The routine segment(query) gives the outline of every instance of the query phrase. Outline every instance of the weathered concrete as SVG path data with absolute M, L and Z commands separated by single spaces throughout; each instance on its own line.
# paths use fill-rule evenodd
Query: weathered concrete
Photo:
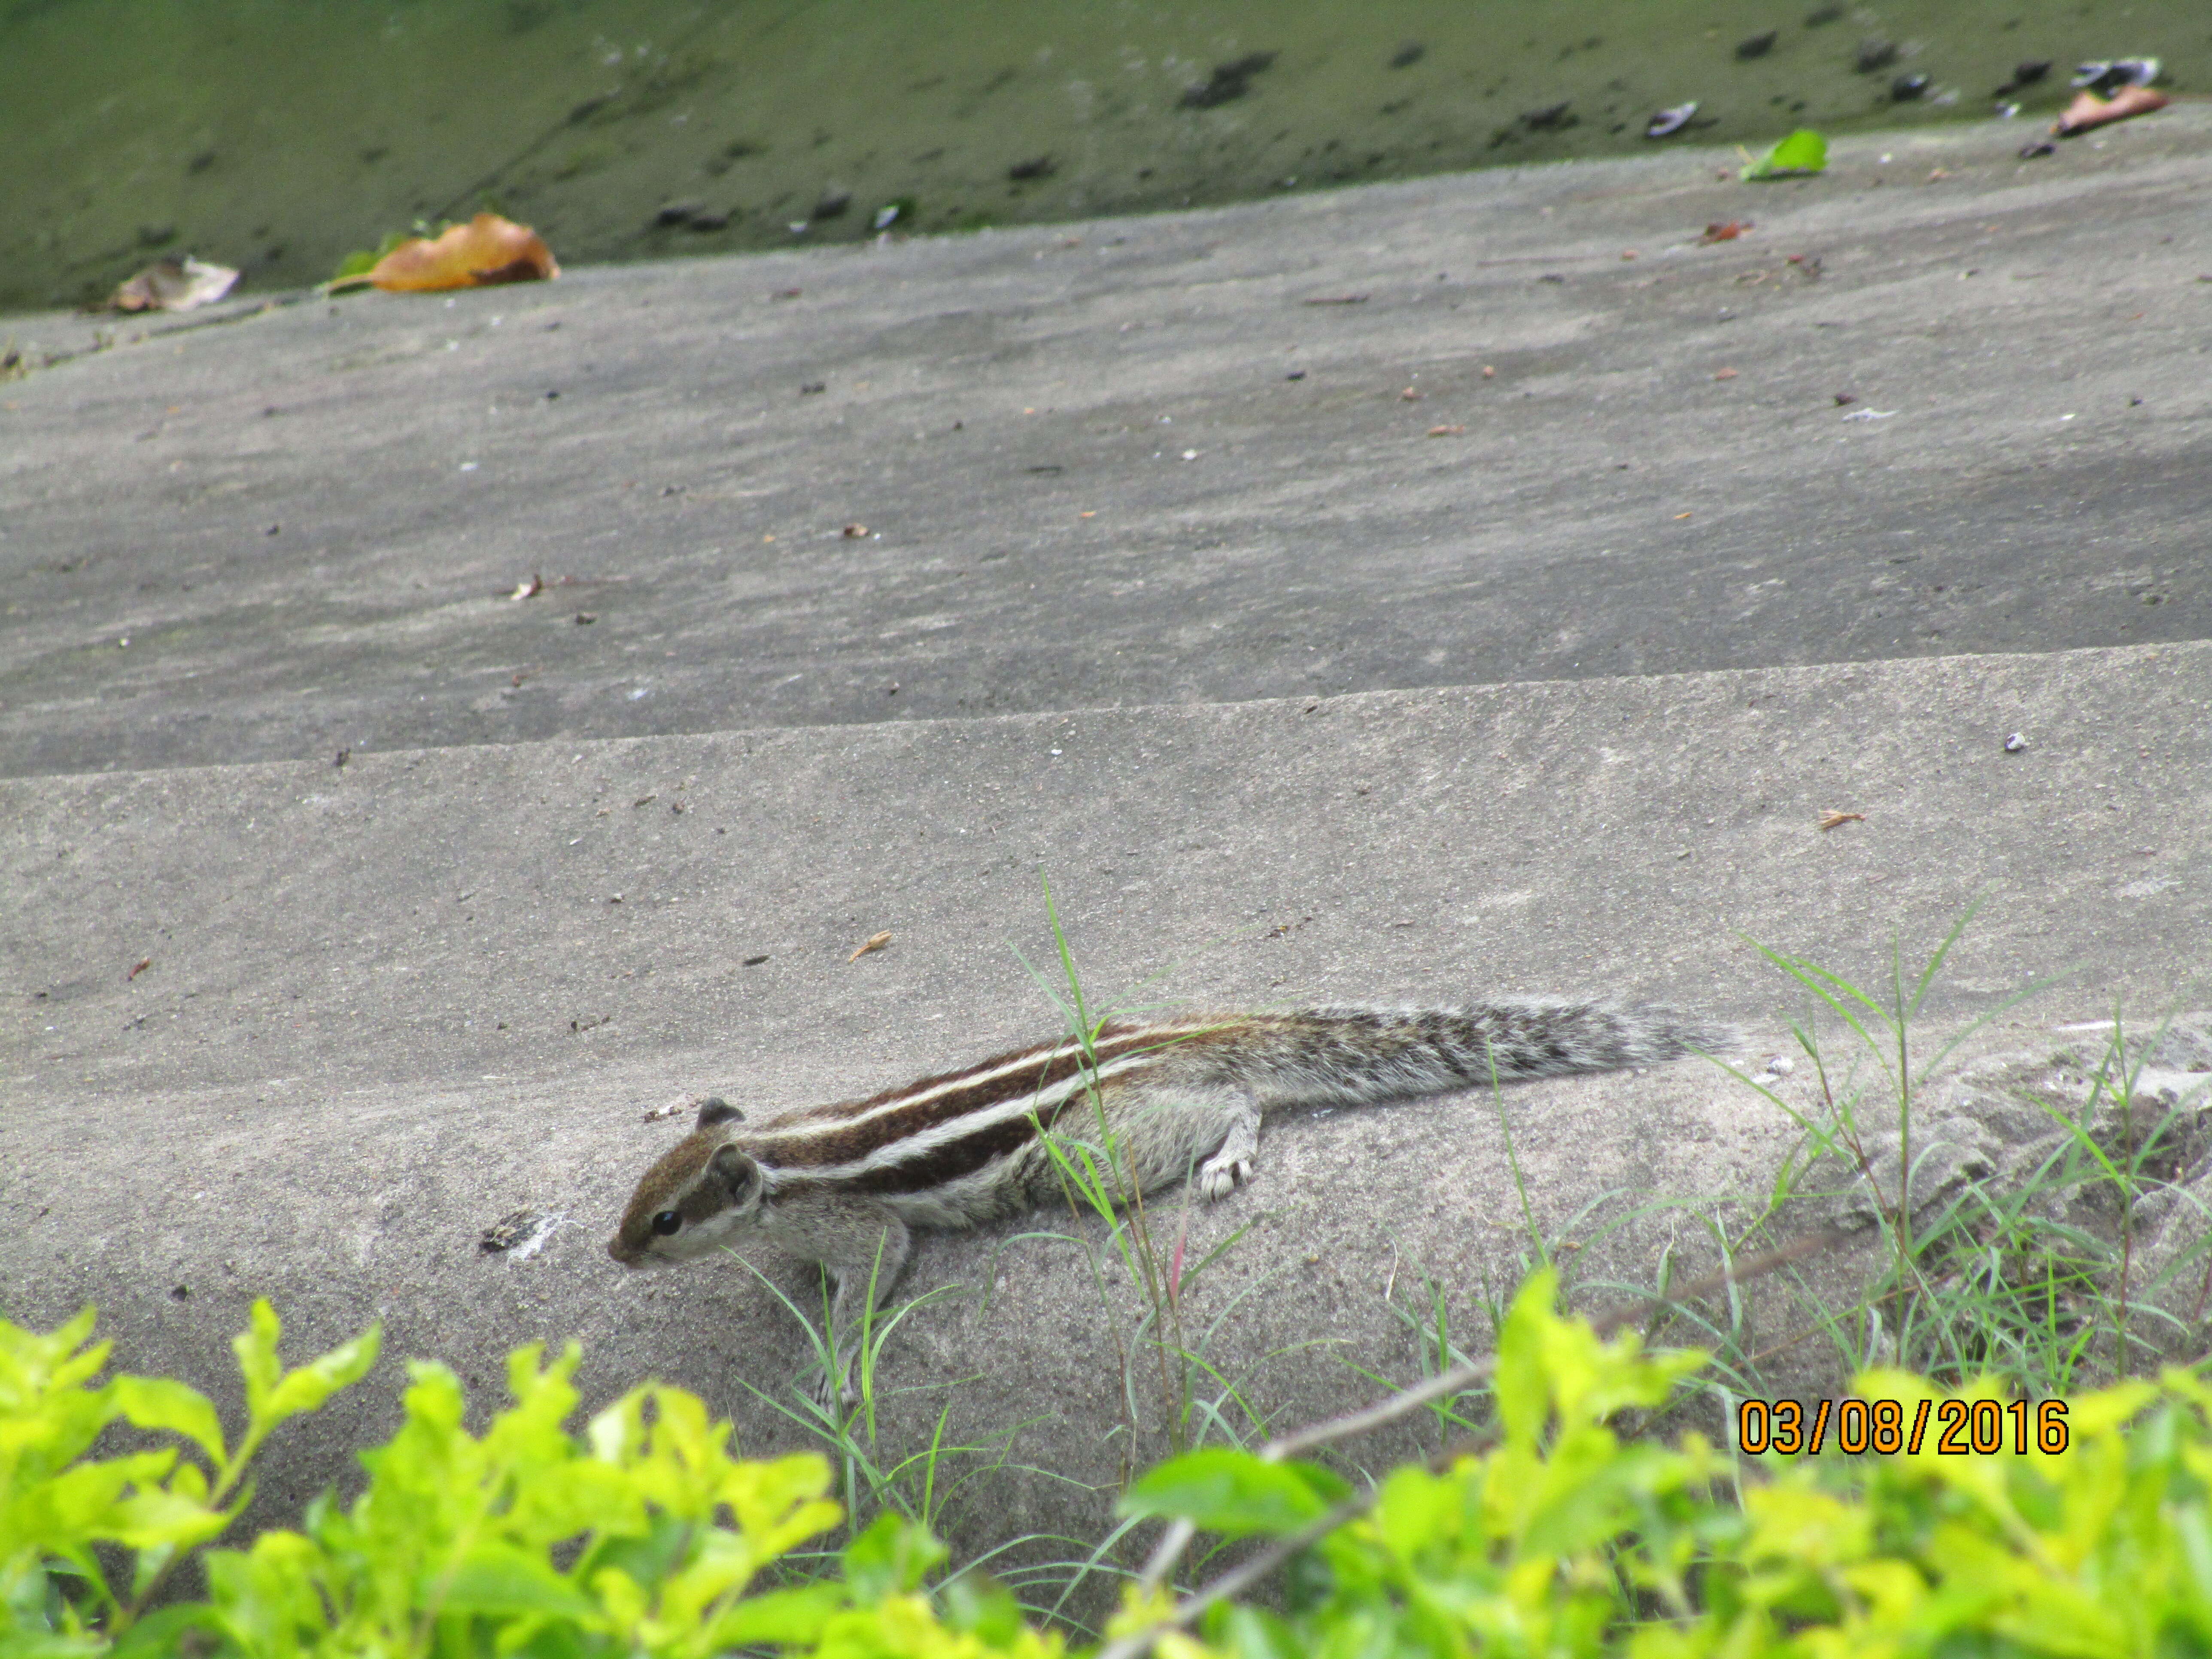
M 313 757 L 397 748 L 2118 644 L 2212 634 L 2205 516 L 2212 302 L 2212 109 L 2178 106 L 2021 162 L 2018 122 L 1839 143 L 1828 177 L 1758 188 L 1735 183 L 1719 152 L 1469 175 L 1189 215 L 840 251 L 574 272 L 545 289 L 300 304 L 234 325 L 154 336 L 0 387 L 0 772 L 21 775 Z M 39 356 L 88 337 L 82 319 L 29 317 L 0 328 Z M 533 574 L 578 582 L 519 604 L 501 598 Z M 1700 247 L 1702 226 L 1749 216 L 1748 237 Z
M 381 1317 L 393 1356 L 439 1354 L 491 1389 L 508 1345 L 580 1335 L 595 1399 L 653 1374 L 700 1389 L 763 1449 L 793 1437 L 746 1389 L 781 1392 L 803 1367 L 794 1329 L 758 1282 L 734 1268 L 633 1278 L 599 1249 L 627 1184 L 675 1130 L 641 1113 L 678 1091 L 713 1089 L 757 1109 L 884 1083 L 1054 1024 L 1008 943 L 1048 963 L 1038 874 L 1050 877 L 1093 995 L 1174 969 L 1154 994 L 1226 1004 L 1559 991 L 1666 997 L 1747 1022 L 1762 1052 L 1799 1000 L 1745 940 L 1764 940 L 1875 983 L 1895 936 L 1916 961 L 1980 893 L 1989 899 L 1930 1003 L 1930 1023 L 1952 1025 L 2059 963 L 2076 971 L 2005 1030 L 2169 1001 L 2212 936 L 2212 644 L 2176 646 L 558 744 L 3 782 L 6 978 L 21 999 L 9 1048 L 0 1305 L 35 1321 L 98 1303 L 123 1362 L 219 1382 L 249 1298 L 267 1293 L 290 1318 L 301 1352 Z M 1200 1244 L 1256 1220 L 1195 1306 L 1206 1322 L 1246 1290 L 1207 1347 L 1260 1408 L 1295 1421 L 1370 1395 L 1348 1362 L 1411 1378 L 1419 1355 L 1389 1304 L 1432 1273 L 1465 1331 L 1527 1252 L 1496 1105 L 1478 1097 L 1278 1125 L 1255 1187 L 1189 1224 Z M 1793 1131 L 1750 1091 L 1692 1064 L 1652 1073 L 1516 1088 L 1503 1105 L 1540 1226 L 1599 1244 L 1587 1278 L 1631 1283 L 1674 1236 L 1695 1247 L 1695 1206 L 1763 1189 Z M 1094 1281 L 1066 1246 L 1008 1241 L 1012 1229 L 926 1246 L 909 1288 L 957 1282 L 975 1294 L 920 1316 L 888 1351 L 894 1382 L 950 1385 L 956 1437 L 1027 1423 L 1012 1455 L 1103 1484 L 1133 1443 L 1120 1435 L 1112 1340 Z M 264 1494 L 275 1515 L 345 1469 L 349 1447 L 391 1420 L 390 1367 L 356 1401 L 276 1447 Z M 1106 1502 L 1046 1480 L 994 1485 L 987 1529 L 1090 1530 Z M 541 1255 L 520 1264 L 477 1253 L 477 1230 L 525 1203 L 569 1218 Z M 886 1443 L 919 1446 L 946 1394 L 941 1387 L 891 1406 Z M 805 1274 L 763 1255 L 772 1281 L 805 1297 Z M 892 946 L 849 963 L 853 945 L 883 928 Z M 1824 834 L 1826 809 L 1866 815 Z
M 2212 118 L 2180 108 L 2025 164 L 2008 128 L 1841 146 L 1832 177 L 1755 192 L 1714 179 L 1712 155 L 1455 179 L 1164 220 L 744 262 L 574 274 L 550 289 L 292 307 L 97 352 L 0 386 L 0 951 L 15 1011 L 0 1051 L 0 1308 L 41 1322 L 97 1302 L 125 1363 L 221 1384 L 250 1297 L 273 1297 L 305 1351 L 383 1318 L 394 1362 L 350 1403 L 276 1447 L 261 1501 L 284 1516 L 390 1421 L 398 1358 L 436 1353 L 490 1389 L 510 1344 L 581 1336 L 594 1399 L 654 1374 L 700 1389 L 763 1449 L 793 1437 L 767 1406 L 803 1369 L 789 1316 L 739 1271 L 626 1277 L 599 1248 L 629 1182 L 673 1131 L 641 1109 L 701 1089 L 763 1109 L 885 1083 L 1054 1026 L 1009 942 L 1048 963 L 1038 876 L 1050 878 L 1093 993 L 1174 969 L 1158 994 L 1224 1004 L 1586 992 L 1664 997 L 1745 1021 L 1764 1050 L 1799 1003 L 1747 938 L 1874 980 L 1989 896 L 1928 1012 L 1952 1027 L 2057 967 L 2073 974 L 1998 1035 L 2185 998 L 2212 931 L 2212 649 L 2203 541 L 2212 222 L 2183 212 L 2212 175 Z M 1572 1235 L 1584 1287 L 1638 1283 L 1698 1207 L 1763 1191 L 1794 1130 L 1739 1085 L 1688 1066 L 1279 1125 L 1254 1189 L 1188 1223 L 1201 1246 L 1255 1220 L 1192 1304 L 1214 1359 L 1285 1422 L 1353 1402 L 1420 1362 L 1401 1314 L 1425 1272 L 1468 1331 L 1526 1254 L 1504 1124 L 1541 1229 Z M 1024 1424 L 1010 1455 L 1101 1486 L 1158 1446 L 1149 1393 L 1125 1433 L 1110 1324 L 1131 1310 L 1063 1245 L 997 1232 L 925 1247 L 911 1286 L 965 1285 L 893 1340 L 892 1381 L 950 1386 L 956 1439 Z M 1020 1475 L 995 1481 L 975 1534 L 1095 1531 L 1105 1498 Z M 478 1230 L 525 1204 L 568 1219 L 531 1261 L 479 1255 Z M 893 1401 L 887 1443 L 925 1443 L 943 1388 Z M 1692 246 L 1698 226 L 1751 213 L 1749 239 Z M 89 325 L 47 318 L 15 329 L 58 350 Z

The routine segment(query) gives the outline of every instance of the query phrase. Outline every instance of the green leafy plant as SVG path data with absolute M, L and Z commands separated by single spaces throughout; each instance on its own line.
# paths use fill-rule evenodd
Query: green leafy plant
M 1210 1449 L 1164 1463 L 1130 1489 L 1127 1511 L 1223 1536 L 1268 1540 L 1236 1568 L 1177 1600 L 1152 1582 L 1130 1593 L 1104 1659 L 1128 1659 L 1153 1648 L 1176 1659 L 1345 1652 L 1503 1653 L 1644 1659 L 1720 1659 L 1724 1656 L 2180 1654 L 2212 1644 L 2212 1388 L 2181 1369 L 2085 1397 L 2014 1438 L 2002 1390 L 1978 1383 L 1950 1395 L 1906 1372 L 1872 1370 L 1856 1379 L 1855 1399 L 1898 1401 L 1900 1440 L 1925 1401 L 1936 1427 L 1887 1455 L 1823 1455 L 1733 1457 L 1692 1433 L 1672 1448 L 1620 1439 L 1608 1419 L 1623 1408 L 1657 1408 L 1703 1359 L 1695 1352 L 1647 1352 L 1632 1334 L 1609 1340 L 1553 1310 L 1553 1274 L 1534 1274 L 1513 1303 L 1494 1359 L 1497 1419 L 1485 1444 L 1466 1440 L 1427 1466 L 1401 1466 L 1362 1492 L 1296 1455 Z M 1948 1416 L 1972 1421 L 1975 1401 L 2003 1431 L 1999 1451 L 1955 1456 L 1939 1443 Z M 1277 1568 L 1290 1568 L 1284 1600 L 1268 1607 L 1249 1594 Z M 1318 1429 L 1292 1438 L 1301 1452 L 1331 1436 Z M 1373 1425 L 1370 1413 L 1338 1426 L 1343 1434 Z
M 261 1303 L 237 1346 L 247 1398 L 247 1428 L 231 1443 L 205 1397 L 177 1381 L 125 1376 L 100 1381 L 107 1345 L 90 1342 L 90 1313 L 44 1336 L 0 1321 L 0 1652 L 48 1659 L 193 1654 L 203 1657 L 525 1654 L 551 1659 L 698 1659 L 754 1644 L 799 1645 L 830 1654 L 1051 1655 L 1060 1640 L 1029 1628 L 1006 1594 L 973 1574 L 937 1607 L 921 1589 L 945 1553 L 927 1530 L 887 1514 L 849 1540 L 827 1575 L 789 1572 L 786 1559 L 842 1521 L 826 1462 L 811 1454 L 750 1462 L 731 1454 L 731 1430 L 684 1390 L 635 1389 L 574 1432 L 575 1346 L 548 1361 L 538 1344 L 515 1350 L 507 1376 L 514 1403 L 471 1436 L 459 1380 L 442 1364 L 414 1363 L 398 1433 L 362 1456 L 367 1484 L 349 1503 L 318 1498 L 296 1528 L 264 1530 L 245 1549 L 209 1548 L 246 1501 L 246 1468 L 271 1430 L 361 1377 L 376 1358 L 375 1332 L 289 1371 L 278 1364 L 276 1316 Z M 206 1598 L 143 1610 L 172 1566 L 197 1548 L 205 1573 Z M 94 1458 L 93 1441 L 113 1423 L 172 1436 L 185 1444 Z M 123 1551 L 132 1563 L 123 1586 L 109 1584 L 101 1551 Z
M 1865 1454 L 1734 1455 L 1692 1432 L 1670 1446 L 1622 1436 L 1617 1414 L 1662 1407 L 1703 1361 L 1695 1351 L 1654 1351 L 1555 1311 L 1556 1275 L 1540 1271 L 1515 1297 L 1493 1353 L 1356 1414 L 1250 1449 L 1207 1445 L 1168 1461 L 1131 1486 L 1124 1522 L 1224 1540 L 1243 1559 L 1177 1597 L 1157 1571 L 1129 1590 L 1103 1659 L 1382 1652 L 1540 1654 L 1566 1659 L 1825 1659 L 1855 1654 L 2188 1655 L 2212 1645 L 2212 1386 L 2178 1368 L 2027 1415 L 1984 1382 L 1948 1392 L 1901 1370 L 1862 1374 L 1855 1397 L 1897 1403 L 1890 1444 Z M 339 1659 L 342 1655 L 685 1659 L 767 1648 L 849 1659 L 1054 1659 L 1065 1644 L 976 1572 L 931 1587 L 945 1553 L 927 1529 L 884 1514 L 810 1576 L 792 1564 L 842 1519 L 827 1462 L 812 1455 L 744 1461 L 695 1395 L 640 1388 L 573 1430 L 576 1350 L 517 1349 L 507 1365 L 512 1404 L 470 1434 L 459 1381 L 442 1364 L 413 1364 L 399 1431 L 362 1456 L 367 1480 L 351 1498 L 318 1498 L 295 1528 L 266 1530 L 242 1550 L 206 1547 L 234 1514 L 247 1462 L 270 1429 L 328 1399 L 374 1359 L 373 1334 L 291 1371 L 275 1363 L 276 1321 L 260 1308 L 240 1346 L 250 1395 L 246 1432 L 228 1441 L 204 1398 L 174 1382 L 100 1375 L 106 1355 L 84 1316 L 46 1336 L 0 1322 L 1 1652 L 52 1659 Z M 1478 1373 L 1491 1383 L 1492 1419 L 1431 1459 L 1356 1482 L 1320 1461 L 1333 1446 L 1465 1388 Z M 141 1613 L 135 1608 L 172 1561 L 198 1549 L 207 1593 Z M 98 1458 L 93 1439 L 117 1423 L 180 1443 Z M 1971 1455 L 1952 1455 L 1942 1430 L 1952 1417 L 1972 1425 Z M 128 1590 L 100 1579 L 102 1550 L 129 1558 Z M 1933 1425 L 1904 1444 L 1923 1407 Z
M 233 1341 L 243 1379 L 248 1419 L 241 1433 L 228 1440 L 213 1406 L 202 1394 L 175 1380 L 123 1375 L 99 1383 L 110 1345 L 90 1341 L 95 1316 L 89 1309 L 51 1334 L 39 1334 L 0 1320 L 0 1634 L 36 1643 L 22 1651 L 88 1652 L 88 1632 L 128 1633 L 185 1553 L 220 1536 L 251 1498 L 250 1464 L 270 1435 L 289 1419 L 313 1411 L 365 1374 L 378 1356 L 377 1328 L 302 1366 L 286 1370 L 277 1353 L 282 1326 L 266 1301 L 254 1304 L 249 1328 Z M 99 1458 L 87 1455 L 101 1435 L 115 1424 L 171 1434 L 185 1443 Z M 128 1569 L 113 1581 L 99 1556 L 102 1548 L 122 1553 Z

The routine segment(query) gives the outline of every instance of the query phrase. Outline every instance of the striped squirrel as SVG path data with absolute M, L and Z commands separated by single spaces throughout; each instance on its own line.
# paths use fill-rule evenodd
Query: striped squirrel
M 857 1101 L 799 1109 L 754 1125 L 719 1097 L 700 1103 L 694 1129 L 644 1173 L 607 1249 L 615 1261 L 633 1268 L 686 1261 L 757 1237 L 823 1266 L 835 1282 L 830 1329 L 842 1344 L 872 1284 L 878 1300 L 890 1291 L 908 1258 L 912 1229 L 955 1229 L 1018 1213 L 1054 1196 L 1060 1182 L 1042 1129 L 1068 1143 L 1112 1137 L 1126 1184 L 1145 1192 L 1188 1178 L 1204 1200 L 1220 1199 L 1251 1176 L 1263 1115 L 1280 1109 L 1378 1103 L 1468 1088 L 1498 1079 L 1644 1066 L 1731 1044 L 1730 1029 L 1660 1008 L 1555 1000 L 1502 1000 L 1445 1011 L 1331 1007 L 1276 1013 L 1224 1012 L 1104 1024 L 1089 1048 L 1063 1036 Z M 843 1395 L 848 1355 L 834 1367 Z

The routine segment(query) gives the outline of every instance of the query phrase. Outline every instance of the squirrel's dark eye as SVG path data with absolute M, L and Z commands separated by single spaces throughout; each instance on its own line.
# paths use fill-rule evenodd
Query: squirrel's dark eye
M 682 1225 L 682 1218 L 678 1212 L 672 1210 L 658 1212 L 653 1218 L 652 1229 L 657 1235 L 668 1236 L 677 1233 Z

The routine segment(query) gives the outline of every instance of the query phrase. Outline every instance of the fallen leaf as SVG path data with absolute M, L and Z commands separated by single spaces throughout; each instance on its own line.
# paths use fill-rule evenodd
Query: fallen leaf
M 893 934 L 888 930 L 872 935 L 854 950 L 848 957 L 848 963 L 859 960 L 861 957 L 885 948 L 892 941 Z
M 2130 86 L 2110 100 L 2100 99 L 2092 91 L 2084 90 L 2069 105 L 2051 130 L 2055 136 L 2064 137 L 2161 108 L 2171 101 L 2166 94 L 2142 86 Z
M 1399 396 L 1401 400 L 1409 401 L 1419 401 L 1425 395 L 1413 386 L 1408 386 L 1401 391 Z
M 1493 378 L 1495 374 L 1494 366 L 1485 365 L 1480 371 L 1483 378 Z
M 1818 828 L 1824 831 L 1832 830 L 1847 823 L 1865 821 L 1865 814 L 1857 812 L 1831 810 L 1824 812 L 1820 819 Z
M 866 525 L 856 523 L 848 523 L 843 526 L 842 533 L 845 538 L 864 538 L 870 533 Z
M 651 804 L 659 799 L 657 792 L 648 793 L 633 801 L 633 808 L 640 808 Z
M 1691 512 L 1686 512 L 1674 515 L 1674 520 L 1679 521 L 1689 519 L 1693 515 Z
M 1701 243 L 1711 245 L 1738 239 L 1753 228 L 1753 222 L 1746 221 L 1710 222 L 1699 239 Z
M 1814 130 L 1799 129 L 1778 142 L 1765 155 L 1747 163 L 1739 172 L 1738 177 L 1747 181 L 1770 180 L 1779 178 L 1820 173 L 1826 168 L 1826 148 L 1825 137 Z
M 642 1114 L 642 1121 L 649 1122 L 659 1121 L 692 1112 L 703 1103 L 703 1097 L 696 1095 L 687 1095 L 678 1097 L 646 1111 Z
M 151 957 L 139 960 L 126 974 L 126 983 L 133 981 L 142 973 L 152 966 Z
M 544 591 L 545 585 L 541 575 L 533 573 L 532 576 L 519 585 L 508 596 L 509 599 L 519 601 L 532 597 Z
M 1426 435 L 1431 438 L 1462 434 L 1467 429 L 1464 425 L 1437 425 L 1428 429 Z
M 1731 368 L 1725 367 L 1716 372 L 1714 377 L 1715 380 L 1724 380 L 1737 378 L 1737 372 Z
M 362 280 L 382 290 L 396 292 L 435 291 L 558 277 L 560 268 L 544 243 L 532 229 L 486 211 L 464 225 L 450 226 L 434 240 L 415 236 L 401 242 L 359 276 L 341 279 L 348 284 Z
M 237 270 L 188 258 L 180 262 L 166 258 L 145 268 L 118 286 L 106 304 L 109 309 L 127 312 L 154 310 L 187 311 L 222 299 L 237 282 L 240 274 Z

